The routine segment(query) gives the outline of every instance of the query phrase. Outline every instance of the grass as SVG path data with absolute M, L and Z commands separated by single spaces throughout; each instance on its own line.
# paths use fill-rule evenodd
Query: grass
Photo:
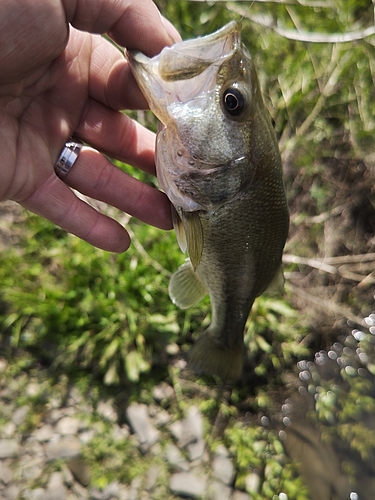
M 246 375 L 239 385 L 229 390 L 210 378 L 196 377 L 179 365 L 197 334 L 209 323 L 209 299 L 186 311 L 177 310 L 166 294 L 170 275 L 184 260 L 172 232 L 163 232 L 108 209 L 117 219 L 126 221 L 133 243 L 128 253 L 116 256 L 96 249 L 31 214 L 22 214 L 22 231 L 11 226 L 4 229 L 4 234 L 13 231 L 13 244 L 0 252 L 0 354 L 10 362 L 3 379 L 29 380 L 34 375 L 44 389 L 38 396 L 26 396 L 21 386 L 14 392 L 18 405 L 31 404 L 35 411 L 26 425 L 37 426 L 48 398 L 65 391 L 66 383 L 76 385 L 84 394 L 111 395 L 118 401 L 152 402 L 152 388 L 164 379 L 173 386 L 175 395 L 168 409 L 180 417 L 190 404 L 198 404 L 205 417 L 206 438 L 212 447 L 223 441 L 237 459 L 237 486 L 251 491 L 244 478 L 256 469 L 264 489 L 252 493 L 253 498 L 277 498 L 281 491 L 290 499 L 303 500 L 309 496 L 294 462 L 288 459 L 278 433 L 283 417 L 282 406 L 294 386 L 307 376 L 305 391 L 314 398 L 308 420 L 313 421 L 327 442 L 352 452 L 358 464 L 373 460 L 374 434 L 363 422 L 374 410 L 373 378 L 375 374 L 372 334 L 366 331 L 360 341 L 348 335 L 347 317 L 359 321 L 370 313 L 374 297 L 373 260 L 351 258 L 375 253 L 374 159 L 375 115 L 374 37 L 358 39 L 343 43 L 310 43 L 317 32 L 328 39 L 343 33 L 360 33 L 373 22 L 373 5 L 367 0 L 333 0 L 323 7 L 253 2 L 198 2 L 159 0 L 159 9 L 177 26 L 185 39 L 209 33 L 231 19 L 242 17 L 244 39 L 255 61 L 264 93 L 278 136 L 285 169 L 285 181 L 291 216 L 291 230 L 285 252 L 300 259 L 290 259 L 285 267 L 286 291 L 284 297 L 260 297 L 253 307 L 245 337 L 248 358 Z M 87 450 L 98 487 L 110 482 L 131 456 L 132 468 L 127 467 L 125 482 L 154 464 L 137 455 L 136 446 L 120 450 L 110 436 L 108 424 Z M 315 353 L 331 351 L 335 342 L 351 350 L 351 361 L 341 367 L 336 363 L 330 376 L 321 373 Z M 147 183 L 155 180 L 125 165 L 117 164 Z M 344 463 L 353 483 L 359 467 Z M 331 260 L 331 273 L 315 264 Z M 151 115 L 142 115 L 149 127 L 156 128 Z M 356 349 L 367 362 L 357 367 Z M 166 495 L 166 482 L 162 475 L 160 495 Z M 305 42 L 291 39 L 298 32 L 305 35 Z M 285 29 L 287 37 L 276 32 L 277 27 Z M 271 27 L 262 26 L 266 15 Z M 261 424 L 265 416 L 271 427 Z

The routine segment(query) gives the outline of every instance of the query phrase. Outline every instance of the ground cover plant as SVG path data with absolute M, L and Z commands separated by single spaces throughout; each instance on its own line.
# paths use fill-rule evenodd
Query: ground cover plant
M 279 297 L 261 296 L 252 309 L 245 336 L 247 359 L 243 379 L 234 387 L 225 387 L 217 380 L 193 375 L 185 365 L 186 351 L 210 320 L 209 299 L 184 312 L 172 305 L 167 293 L 169 278 L 186 257 L 179 250 L 174 234 L 148 227 L 126 215 L 101 207 L 126 225 L 132 237 L 132 246 L 125 255 L 113 255 L 94 248 L 32 214 L 21 212 L 10 203 L 2 207 L 0 266 L 0 356 L 9 362 L 4 384 L 16 377 L 37 377 L 43 389 L 37 397 L 14 391 L 20 406 L 30 402 L 36 410 L 24 428 L 36 426 L 51 396 L 62 390 L 63 384 L 71 384 L 94 400 L 103 394 L 114 398 L 120 411 L 130 402 L 152 403 L 153 387 L 166 380 L 175 390 L 168 407 L 180 419 L 192 404 L 199 406 L 205 419 L 205 435 L 212 450 L 223 442 L 236 460 L 236 486 L 251 493 L 253 499 L 315 499 L 313 469 L 309 477 L 283 433 L 304 433 L 292 423 L 313 425 L 324 445 L 340 457 L 340 468 L 332 472 L 331 498 L 340 498 L 340 490 L 335 481 L 343 473 L 360 498 L 367 498 L 375 447 L 375 432 L 371 416 L 374 409 L 374 338 L 375 250 L 375 47 L 374 10 L 371 0 L 214 2 L 158 0 L 158 6 L 186 38 L 210 33 L 232 19 L 242 19 L 244 40 L 254 58 L 266 102 L 272 116 L 284 164 L 286 188 L 291 217 L 291 227 L 284 258 L 285 293 Z M 108 421 L 94 444 L 87 446 L 86 457 L 95 471 L 94 480 L 100 488 L 117 476 L 127 482 L 148 468 L 148 458 L 139 456 L 131 441 L 119 445 L 110 437 Z M 150 112 L 131 115 L 156 131 L 156 123 Z M 126 165 L 117 165 L 153 185 L 156 180 Z M 260 481 L 245 481 L 253 473 Z

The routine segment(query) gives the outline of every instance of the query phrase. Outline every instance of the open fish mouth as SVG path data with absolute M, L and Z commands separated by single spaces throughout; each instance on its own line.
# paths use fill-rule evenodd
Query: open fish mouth
M 233 20 L 215 33 L 199 38 L 177 43 L 170 47 L 164 48 L 160 54 L 151 59 L 137 51 L 127 51 L 127 57 L 143 93 L 153 102 L 151 108 L 162 123 L 168 122 L 168 110 L 171 105 L 178 103 L 185 103 L 198 98 L 203 94 L 206 99 L 208 94 L 214 92 L 218 68 L 237 51 L 241 44 L 240 38 L 241 24 Z M 186 80 L 191 80 L 187 86 Z

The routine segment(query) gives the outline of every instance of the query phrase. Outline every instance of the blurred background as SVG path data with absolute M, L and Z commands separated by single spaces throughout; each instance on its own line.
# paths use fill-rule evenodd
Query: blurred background
M 233 19 L 242 19 L 242 37 L 255 61 L 266 104 L 273 120 L 283 160 L 291 226 L 284 257 L 285 293 L 279 297 L 258 297 L 250 316 L 245 337 L 247 360 L 242 380 L 232 388 L 208 377 L 197 377 L 188 369 L 185 353 L 210 320 L 209 298 L 187 311 L 178 310 L 170 301 L 167 291 L 170 276 L 184 260 L 173 233 L 149 227 L 113 209 L 95 205 L 124 224 L 133 238 L 129 252 L 116 256 L 94 248 L 9 202 L 0 205 L 0 497 L 10 499 L 109 498 L 151 500 L 185 498 L 253 500 L 373 500 L 375 488 L 375 137 L 375 47 L 374 4 L 371 0 L 265 0 L 224 2 L 158 0 L 159 9 L 187 39 L 211 33 Z M 157 122 L 149 111 L 129 114 L 156 132 Z M 155 186 L 156 179 L 118 162 L 118 167 Z

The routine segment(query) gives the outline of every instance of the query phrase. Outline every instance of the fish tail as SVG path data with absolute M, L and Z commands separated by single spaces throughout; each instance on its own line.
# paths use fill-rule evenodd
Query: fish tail
M 206 330 L 195 343 L 188 354 L 188 358 L 190 366 L 197 374 L 216 375 L 226 382 L 233 382 L 239 379 L 242 372 L 244 351 L 242 343 L 238 343 L 232 347 L 228 347 L 221 344 L 209 330 Z

